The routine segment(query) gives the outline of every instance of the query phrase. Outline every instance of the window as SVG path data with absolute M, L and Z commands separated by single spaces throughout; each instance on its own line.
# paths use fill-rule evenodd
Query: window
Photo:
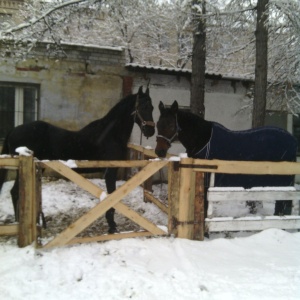
M 291 114 L 287 114 L 286 112 L 271 111 L 267 111 L 267 113 L 265 119 L 265 125 L 270 125 L 279 127 L 284 129 L 290 132 L 296 139 L 298 143 L 298 156 L 300 152 L 300 118 L 297 116 L 292 116 Z
M 267 112 L 266 110 L 265 121 L 265 125 L 268 126 L 276 126 L 284 129 L 287 130 L 288 124 L 288 116 L 286 112 L 276 111 L 272 111 L 268 110 Z
M 26 85 L 28 84 L 20 85 L 8 84 L 0 83 L 0 143 L 2 143 L 7 134 L 16 126 L 33 121 L 37 119 L 37 103 L 39 91 L 39 87 L 36 85 Z

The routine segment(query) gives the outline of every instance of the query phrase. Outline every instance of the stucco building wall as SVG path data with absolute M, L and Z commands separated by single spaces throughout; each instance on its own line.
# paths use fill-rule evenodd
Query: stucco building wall
M 64 49 L 66 57 L 58 59 L 47 58 L 46 45 L 41 45 L 37 50 L 32 58 L 16 62 L 9 58 L 0 61 L 0 83 L 27 84 L 34 84 L 39 87 L 38 106 L 38 118 L 69 129 L 78 129 L 96 119 L 103 117 L 108 111 L 122 96 L 122 88 L 125 59 L 123 49 L 118 48 L 85 47 L 78 45 L 65 45 Z

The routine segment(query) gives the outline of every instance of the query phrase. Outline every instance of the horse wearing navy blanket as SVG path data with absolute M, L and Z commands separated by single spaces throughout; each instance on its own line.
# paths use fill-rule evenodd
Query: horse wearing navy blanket
M 185 148 L 189 157 L 204 159 L 238 160 L 249 161 L 296 161 L 297 143 L 295 138 L 285 130 L 275 127 L 270 126 L 240 131 L 232 131 L 226 128 L 219 123 L 207 121 L 189 112 L 180 111 L 176 100 L 170 108 L 165 108 L 161 101 L 159 107 L 161 115 L 157 124 L 158 133 L 157 140 L 157 145 L 155 151 L 159 157 L 165 157 L 168 150 L 174 140 L 178 138 Z M 216 174 L 215 179 L 215 186 L 226 187 L 241 187 L 248 188 L 260 186 L 289 186 L 294 185 L 294 175 L 246 175 Z M 277 201 L 275 207 L 275 215 L 284 214 L 284 205 L 291 205 L 291 201 Z M 209 180 L 206 177 L 206 187 L 208 187 Z
M 25 146 L 34 152 L 34 156 L 41 160 L 66 160 L 70 159 L 81 160 L 119 160 L 126 159 L 127 146 L 134 124 L 137 123 L 143 133 L 146 137 L 150 137 L 154 135 L 155 131 L 155 125 L 152 114 L 153 108 L 148 87 L 145 94 L 140 86 L 138 93 L 126 97 L 121 100 L 101 119 L 92 122 L 78 131 L 71 131 L 57 127 L 42 121 L 38 121 L 18 126 L 11 131 L 6 138 L 2 150 L 2 154 L 16 154 L 15 149 L 21 146 Z M 106 185 L 108 193 L 112 193 L 116 188 L 117 168 L 108 168 L 105 175 Z M 19 187 L 17 178 L 11 192 L 15 213 L 16 220 L 18 220 L 18 193 Z M 114 221 L 114 213 L 115 209 L 111 208 L 106 213 L 106 217 L 109 227 L 109 233 L 114 233 L 116 230 L 116 224 Z M 0 191 L 5 179 L 6 169 L 0 169 Z

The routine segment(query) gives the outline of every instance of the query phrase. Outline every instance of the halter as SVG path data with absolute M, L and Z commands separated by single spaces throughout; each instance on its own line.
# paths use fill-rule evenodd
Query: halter
M 133 111 L 132 115 L 134 115 L 134 118 L 138 117 L 141 123 L 142 128 L 143 127 L 149 125 L 147 126 L 151 126 L 155 127 L 155 123 L 152 121 L 145 121 L 141 115 L 138 110 L 139 106 L 139 96 L 137 93 L 137 96 L 135 104 L 135 111 Z
M 181 131 L 181 129 L 178 123 L 177 114 L 175 115 L 176 123 L 176 130 L 174 134 L 171 138 L 168 138 L 162 135 L 157 135 L 157 138 L 161 138 L 165 140 L 169 145 L 170 147 L 172 143 L 178 135 L 179 131 Z

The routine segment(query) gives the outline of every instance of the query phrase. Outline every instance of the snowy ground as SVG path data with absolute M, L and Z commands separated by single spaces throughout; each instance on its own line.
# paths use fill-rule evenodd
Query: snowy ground
M 10 300 L 27 299 L 31 300 L 38 299 L 54 300 L 67 299 L 101 299 L 119 299 L 164 300 L 168 297 L 173 300 L 206 299 L 220 299 L 224 300 L 235 299 L 257 299 L 261 300 L 272 299 L 300 299 L 300 233 L 290 233 L 275 229 L 271 229 L 246 237 L 224 238 L 212 238 L 203 242 L 164 237 L 156 238 L 140 238 L 72 246 L 45 251 L 35 250 L 32 245 L 22 249 L 17 248 L 15 238 L 0 238 L 0 299 Z M 71 183 L 61 180 L 43 182 L 43 207 L 49 229 L 43 232 L 46 241 L 62 230 L 76 218 L 95 205 L 97 200 Z M 167 217 L 152 204 L 143 202 L 141 189 L 136 189 L 123 201 L 157 224 L 167 226 Z M 11 182 L 4 184 L 4 190 L 0 197 L 0 224 L 12 221 L 12 208 L 9 196 Z M 85 231 L 84 236 L 107 232 L 106 221 L 102 218 Z M 135 230 L 140 229 L 120 215 L 115 219 L 121 230 Z M 154 192 L 164 201 L 166 200 L 165 188 L 157 186 Z M 98 184 L 104 187 L 103 181 L 93 180 Z M 242 214 L 246 214 L 245 207 L 241 206 Z

